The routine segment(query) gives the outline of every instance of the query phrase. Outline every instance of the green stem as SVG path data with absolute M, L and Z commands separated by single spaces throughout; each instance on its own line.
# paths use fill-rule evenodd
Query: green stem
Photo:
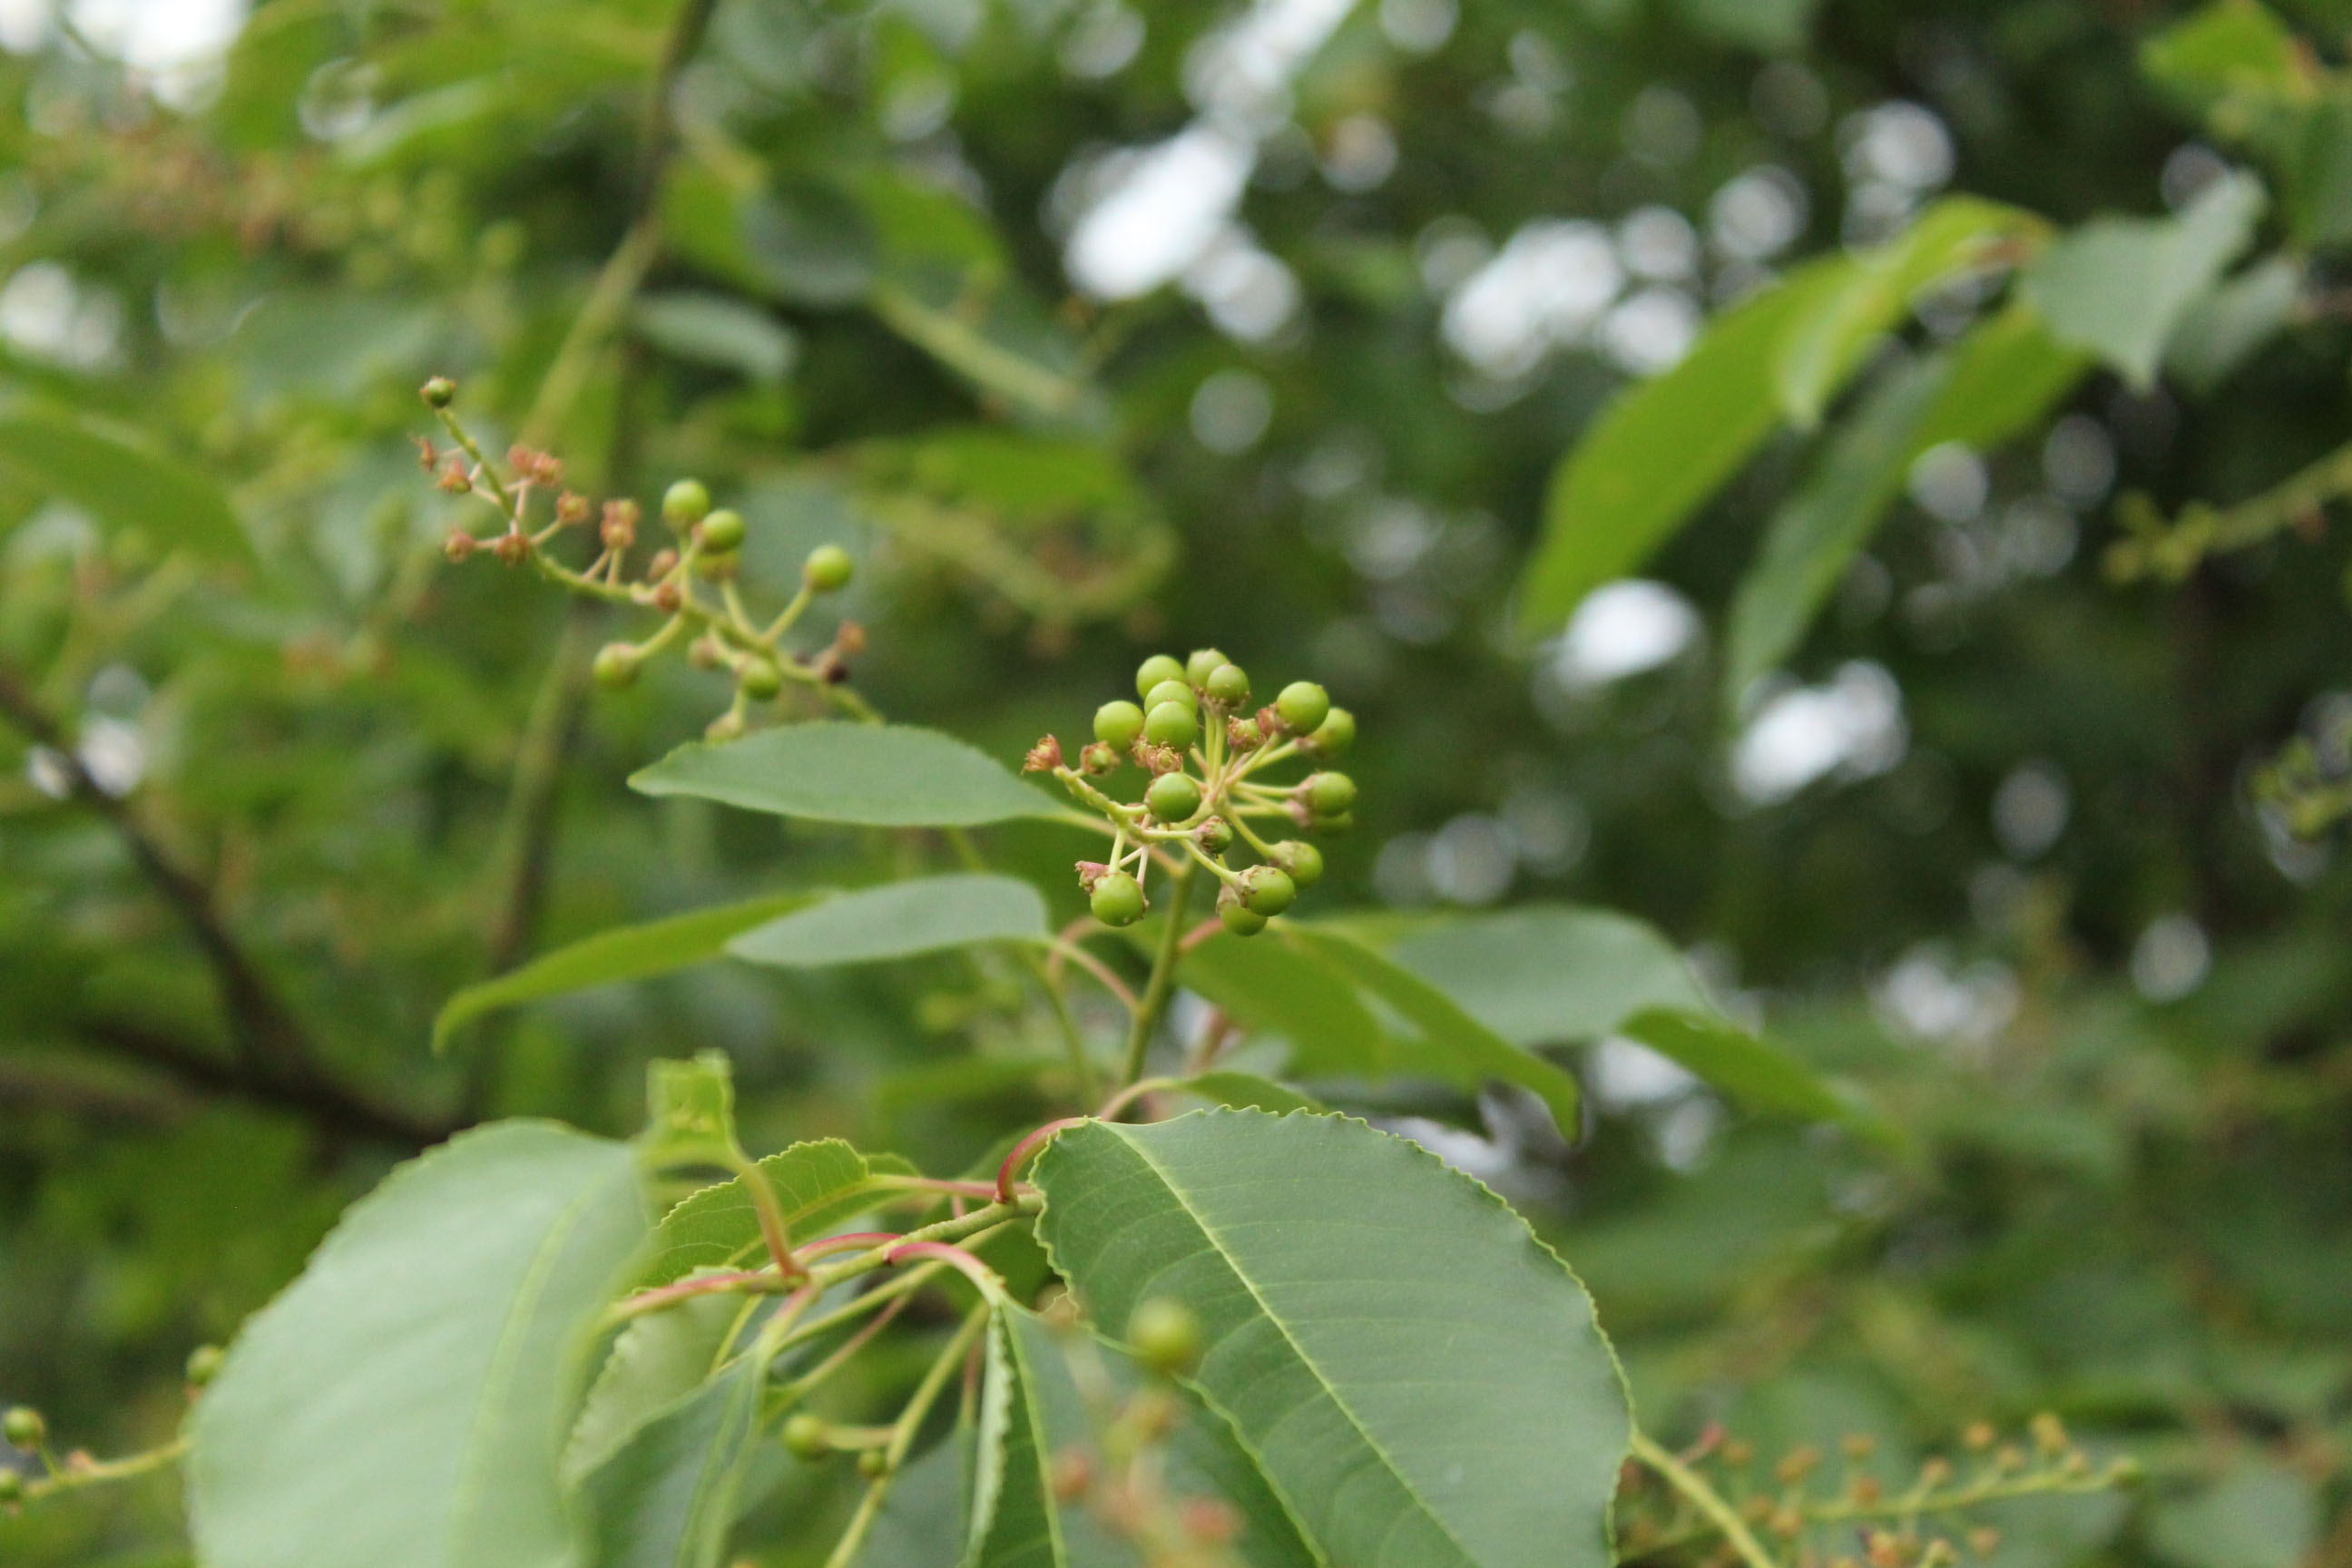
M 893 1426 L 885 1455 L 887 1468 L 870 1483 L 852 1520 L 826 1562 L 825 1568 L 846 1568 L 854 1562 L 879 1512 L 890 1485 L 929 1411 L 990 1314 L 985 1303 L 975 1309 L 936 1359 Z
M 1173 872 L 1161 938 L 1150 978 L 1133 1019 L 1118 1080 L 1123 1087 L 1140 1079 L 1149 1045 L 1172 988 L 1183 932 L 1183 918 L 1195 870 L 1193 861 L 1186 860 Z
M 1777 1564 L 1736 1510 L 1711 1485 L 1671 1453 L 1637 1430 L 1631 1436 L 1631 1455 L 1661 1476 L 1683 1494 L 1721 1531 L 1728 1543 L 1749 1568 L 1778 1568 Z
M 50 1475 L 26 1483 L 22 1495 L 28 1501 L 66 1490 L 137 1478 L 168 1467 L 188 1454 L 190 1444 L 184 1436 L 149 1450 L 110 1461 L 98 1461 L 55 1469 Z

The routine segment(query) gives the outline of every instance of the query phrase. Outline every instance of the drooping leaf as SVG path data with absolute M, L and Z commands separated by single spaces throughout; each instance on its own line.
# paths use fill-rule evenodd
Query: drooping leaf
M 826 1139 L 797 1143 L 758 1163 L 784 1215 L 788 1230 L 795 1242 L 813 1238 L 898 1188 L 882 1177 L 912 1173 L 912 1167 L 892 1154 L 863 1154 L 843 1140 Z M 740 1178 L 700 1189 L 677 1204 L 661 1220 L 634 1284 L 638 1289 L 668 1283 L 698 1268 L 743 1268 L 764 1258 L 764 1247 L 756 1210 Z
M 996 941 L 1043 943 L 1051 936 L 1044 897 L 1026 880 L 994 874 L 956 873 L 910 879 L 839 894 L 740 934 L 728 942 L 727 952 L 740 959 L 788 968 L 811 968 L 895 959 L 950 948 Z
M 456 1031 L 480 1016 L 499 1008 L 605 984 L 652 977 L 718 957 L 729 939 L 824 895 L 794 892 L 768 896 L 604 931 L 547 954 L 504 975 L 460 989 L 446 1003 L 434 1026 L 434 1047 L 443 1049 Z
M 1624 1020 L 1621 1032 L 1669 1058 L 1712 1087 L 1750 1109 L 1811 1120 L 1841 1122 L 1884 1144 L 1900 1144 L 1904 1139 L 1890 1122 L 1827 1085 L 1809 1066 L 1774 1045 L 1710 1012 L 1651 1007 Z
M 585 1477 L 581 1490 L 591 1515 L 597 1568 L 719 1568 L 742 1503 L 742 1484 L 759 1431 L 767 1358 L 755 1351 L 743 1353 L 716 1377 L 694 1388 L 636 1428 L 609 1458 Z
M 1853 264 L 1841 257 L 1813 261 L 1712 321 L 1691 353 L 1671 371 L 1622 392 L 1556 468 L 1547 499 L 1541 541 L 1519 581 L 1514 621 L 1522 636 L 1538 636 L 1559 626 L 1591 589 L 1641 563 L 1746 463 L 1782 417 L 1775 387 L 1777 348 L 1788 325 L 1842 285 Z
M 2304 286 L 2305 267 L 2287 255 L 2274 255 L 2253 263 L 2219 287 L 2182 320 L 2164 348 L 2164 370 L 2193 393 L 2208 395 L 2291 322 Z
M 80 411 L 25 401 L 0 404 L 0 469 L 12 470 L 36 488 L 88 513 L 107 529 L 136 528 L 163 548 L 181 548 L 216 561 L 247 561 L 253 553 L 245 531 L 220 487 L 201 470 L 160 450 L 138 430 Z
M 1705 1009 L 1706 998 L 1683 956 L 1652 926 L 1612 911 L 1558 905 L 1529 905 L 1497 913 L 1446 917 L 1410 928 L 1387 946 L 1395 961 L 1444 989 L 1497 1034 L 1522 1046 L 1554 1045 L 1601 1037 L 1635 1012 L 1656 1006 Z
M 631 1148 L 541 1122 L 504 1122 L 470 1131 L 401 1168 L 348 1214 L 294 1284 L 247 1325 L 195 1413 L 190 1471 L 192 1523 L 200 1558 L 213 1568 L 562 1568 L 574 1561 L 573 1530 L 557 1484 L 564 1405 L 590 1324 L 647 1228 Z
M 1297 1076 L 1382 1075 L 1390 1054 L 1386 1029 L 1366 1006 L 1349 977 L 1300 953 L 1279 930 L 1246 940 L 1219 933 L 1183 957 L 1180 973 L 1182 982 L 1253 1032 L 1279 1036 L 1290 1045 L 1289 1070 Z
M 725 1360 L 755 1299 L 724 1292 L 693 1296 L 662 1310 L 633 1317 L 619 1334 L 589 1390 L 564 1450 L 562 1473 L 572 1486 L 613 1457 L 639 1427 L 709 1380 Z
M 2250 175 L 2233 174 L 2216 179 L 2179 215 L 2163 218 L 2105 216 L 2093 219 L 2053 242 L 2024 272 L 2024 293 L 2058 341 L 2091 351 L 2137 389 L 2152 385 L 2165 345 L 2188 313 L 2210 294 L 2225 269 L 2248 245 L 2266 203 L 2261 184 Z
M 1599 1568 L 1612 1560 L 1608 1514 L 1631 1426 L 1622 1378 L 1580 1285 L 1498 1198 L 1413 1144 L 1346 1119 L 1219 1110 L 1141 1127 L 1089 1122 L 1059 1134 L 1034 1168 L 1046 1200 L 1039 1232 L 1094 1321 L 1115 1334 L 1148 1297 L 1175 1298 L 1200 1319 L 1204 1351 L 1192 1382 L 1229 1419 L 1306 1537 L 1329 1563 L 1370 1568 Z
M 689 742 L 630 777 L 631 786 L 648 795 L 690 795 L 750 809 L 820 821 L 877 826 L 971 826 L 1021 818 L 1064 815 L 1053 801 L 981 752 L 940 732 L 914 727 L 816 721 L 777 728 L 724 743 Z
M 2020 209 L 1970 196 L 1952 196 L 1935 203 L 1892 239 L 1855 254 L 1834 285 L 1807 300 L 1785 325 L 1778 349 L 1775 387 L 1783 413 L 1801 430 L 1812 428 L 1877 339 L 1906 318 L 1916 295 L 1940 283 L 1984 267 L 1996 257 L 2041 234 L 2047 226 Z
M 1789 655 L 1902 491 L 1912 465 L 1927 449 L 1948 441 L 1987 450 L 2041 419 L 2087 368 L 2083 354 L 2054 342 L 2033 312 L 2014 305 L 1977 326 L 1953 348 L 1895 370 L 1873 387 L 1829 440 L 1807 481 L 1774 511 L 1756 565 L 1742 582 L 1730 615 L 1724 688 L 1727 709 L 1735 712 L 1754 682 Z

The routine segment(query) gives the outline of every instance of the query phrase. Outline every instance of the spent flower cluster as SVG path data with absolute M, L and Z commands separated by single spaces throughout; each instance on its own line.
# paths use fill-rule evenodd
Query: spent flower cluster
M 564 484 L 563 464 L 556 456 L 519 444 L 509 450 L 503 472 L 452 412 L 457 388 L 446 377 L 434 377 L 420 391 L 457 447 L 445 453 L 429 438 L 418 438 L 420 460 L 446 493 L 479 498 L 496 508 L 503 526 L 485 536 L 462 526 L 449 533 L 445 552 L 456 563 L 486 551 L 510 566 L 529 562 L 548 577 L 587 597 L 654 610 L 664 619 L 640 640 L 607 642 L 591 666 L 595 681 L 610 690 L 632 685 L 646 661 L 684 640 L 687 658 L 697 668 L 729 670 L 734 684 L 733 702 L 706 731 L 713 740 L 731 739 L 746 731 L 755 705 L 772 704 L 795 688 L 863 720 L 875 715 L 847 685 L 848 660 L 865 647 L 865 633 L 856 622 L 842 621 L 830 645 L 812 655 L 787 648 L 784 639 L 816 597 L 844 589 L 854 573 L 852 558 L 838 544 L 821 545 L 805 559 L 799 589 L 772 619 L 754 618 L 737 587 L 747 521 L 733 509 L 714 509 L 708 487 L 696 478 L 680 479 L 664 493 L 658 514 L 677 542 L 663 544 L 632 572 L 644 508 L 626 497 L 596 503 Z M 555 560 L 549 548 L 567 531 L 585 529 L 593 519 L 599 553 L 577 571 Z M 534 493 L 551 492 L 551 505 L 534 517 Z
M 1226 931 L 1254 935 L 1323 875 L 1322 852 L 1303 838 L 1269 838 L 1279 824 L 1305 831 L 1337 831 L 1349 826 L 1357 785 L 1346 773 L 1318 766 L 1296 782 L 1276 784 L 1259 775 L 1286 763 L 1321 763 L 1346 750 L 1355 735 L 1355 720 L 1314 682 L 1293 681 L 1269 703 L 1253 710 L 1250 677 L 1215 648 L 1202 648 L 1181 662 L 1164 653 L 1143 660 L 1135 676 L 1139 702 L 1119 700 L 1102 704 L 1093 718 L 1094 737 L 1071 765 L 1057 737 L 1045 735 L 1027 755 L 1025 771 L 1052 773 L 1081 805 L 1106 816 L 1114 831 L 1109 859 L 1078 862 L 1079 879 L 1096 917 L 1109 926 L 1129 926 L 1150 907 L 1145 886 L 1155 858 L 1188 884 L 1194 868 L 1206 869 L 1221 883 L 1216 910 Z M 1131 765 L 1146 775 L 1139 801 L 1120 801 L 1096 783 Z M 1237 869 L 1228 860 L 1236 847 L 1245 847 L 1257 862 Z

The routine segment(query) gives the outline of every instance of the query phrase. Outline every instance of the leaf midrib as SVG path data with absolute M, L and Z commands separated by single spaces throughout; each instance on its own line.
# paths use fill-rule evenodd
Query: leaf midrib
M 1324 1392 L 1425 1518 L 1436 1526 L 1467 1565 L 1475 1565 L 1477 1558 L 1421 1492 L 1340 1394 L 1337 1386 L 1293 1335 L 1287 1323 L 1276 1314 L 1202 1215 L 1191 1204 L 1167 1171 L 1140 1145 L 1122 1135 L 1118 1139 L 1151 1171 L 1237 1282 L 1245 1289 L 1265 1321 L 1273 1325 L 1302 1365 L 1310 1371 Z M 1269 1472 L 1266 1479 L 1280 1490 L 1280 1482 Z M 1290 1504 L 1294 1517 L 1301 1514 L 1296 1503 Z

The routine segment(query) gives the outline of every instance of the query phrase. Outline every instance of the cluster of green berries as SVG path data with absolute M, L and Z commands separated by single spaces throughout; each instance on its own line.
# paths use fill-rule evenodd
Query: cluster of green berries
M 749 704 L 772 701 L 793 682 L 823 691 L 836 688 L 847 678 L 847 659 L 864 647 L 864 633 L 855 622 L 842 622 L 832 645 L 813 657 L 784 650 L 782 639 L 814 598 L 845 587 L 855 572 L 851 556 L 838 545 L 819 546 L 803 562 L 800 590 L 775 618 L 762 626 L 750 619 L 734 588 L 748 526 L 739 510 L 713 507 L 710 491 L 699 479 L 683 479 L 668 487 L 658 511 L 677 542 L 656 550 L 635 578 L 626 571 L 644 509 L 626 498 L 604 502 L 597 533 L 603 552 L 582 572 L 559 565 L 543 548 L 566 529 L 587 525 L 593 509 L 588 498 L 562 487 L 562 463 L 553 456 L 518 445 L 507 454 L 508 479 L 494 468 L 450 411 L 457 388 L 438 376 L 423 387 L 422 395 L 459 445 L 446 456 L 429 440 L 419 439 L 420 458 L 446 491 L 479 497 L 496 506 L 506 525 L 502 533 L 482 538 L 461 527 L 449 534 L 446 552 L 455 562 L 485 549 L 510 565 L 528 561 L 576 592 L 612 602 L 651 607 L 666 618 L 658 629 L 639 642 L 608 642 L 592 660 L 592 677 L 608 690 L 633 685 L 646 662 L 682 638 L 696 668 L 729 670 L 735 685 L 735 703 L 709 731 L 714 739 L 730 738 L 744 730 Z M 542 525 L 530 516 L 534 489 L 556 489 L 551 520 Z M 846 692 L 834 691 L 835 705 L 860 711 L 863 706 Z M 704 582 L 719 589 L 715 605 L 698 591 Z
M 1296 783 L 1276 785 L 1255 776 L 1266 767 L 1294 759 L 1320 763 L 1346 750 L 1355 738 L 1355 720 L 1314 682 L 1297 681 L 1283 688 L 1272 702 L 1254 710 L 1247 672 L 1212 647 L 1183 659 L 1155 654 L 1136 671 L 1137 700 L 1103 703 L 1093 719 L 1094 738 L 1071 766 L 1055 737 L 1047 735 L 1029 752 L 1027 771 L 1053 772 L 1082 804 L 1105 815 L 1114 828 L 1110 860 L 1078 863 L 1079 878 L 1096 918 L 1112 926 L 1130 925 L 1146 911 L 1145 879 L 1154 853 L 1185 855 L 1219 879 L 1218 916 L 1237 935 L 1254 935 L 1323 875 L 1322 853 L 1305 839 L 1271 840 L 1253 825 L 1286 822 L 1303 830 L 1339 830 L 1350 826 L 1356 785 L 1345 773 L 1321 767 Z M 1139 802 L 1119 802 L 1092 783 L 1131 763 L 1149 776 Z M 1246 845 L 1259 862 L 1236 870 L 1226 858 L 1236 843 Z

